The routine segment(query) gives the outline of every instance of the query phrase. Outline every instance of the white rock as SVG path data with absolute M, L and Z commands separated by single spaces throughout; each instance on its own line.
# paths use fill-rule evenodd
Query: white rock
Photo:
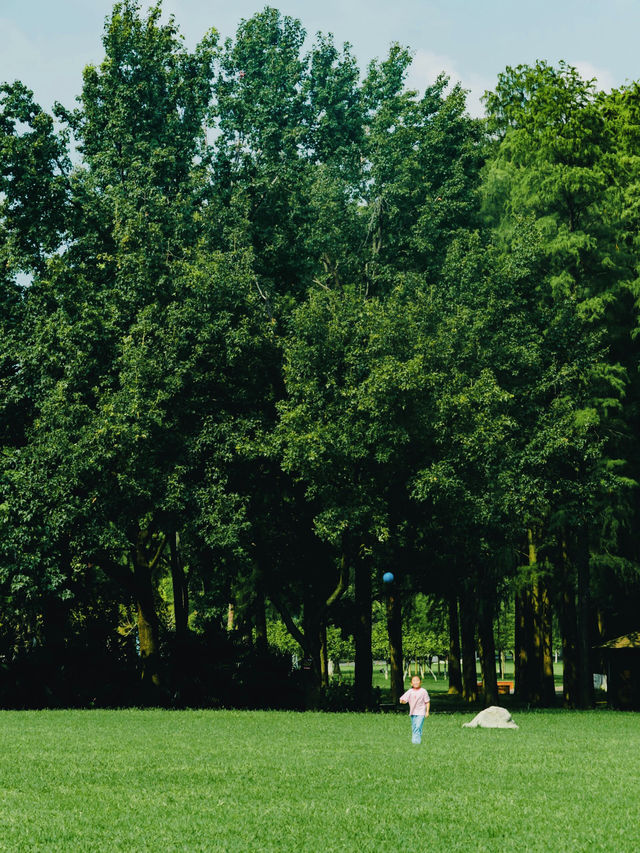
M 511 714 L 504 708 L 497 706 L 490 706 L 482 711 L 471 721 L 463 724 L 463 727 L 467 727 L 474 728 L 478 727 L 487 728 L 501 728 L 518 729 L 518 727 L 512 718 Z

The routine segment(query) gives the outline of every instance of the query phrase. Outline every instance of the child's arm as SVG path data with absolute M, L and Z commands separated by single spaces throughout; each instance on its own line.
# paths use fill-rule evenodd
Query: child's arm
M 430 699 L 426 704 L 426 711 L 425 716 L 427 717 L 429 716 L 430 708 Z

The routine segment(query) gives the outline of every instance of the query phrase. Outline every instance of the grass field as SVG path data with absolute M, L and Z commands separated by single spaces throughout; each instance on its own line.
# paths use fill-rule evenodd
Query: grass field
M 470 730 L 460 727 L 471 715 L 437 713 L 437 700 L 434 714 L 426 721 L 423 745 L 411 745 L 408 718 L 399 714 L 338 714 L 213 711 L 53 711 L 0 713 L 0 849 L 15 851 L 398 851 L 405 848 L 417 851 L 639 851 L 640 844 L 640 716 L 612 711 L 516 713 L 520 731 Z

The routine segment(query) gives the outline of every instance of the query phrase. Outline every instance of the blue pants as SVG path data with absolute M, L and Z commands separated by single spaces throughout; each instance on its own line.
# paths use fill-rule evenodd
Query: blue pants
M 410 715 L 412 730 L 412 743 L 417 744 L 421 743 L 422 730 L 425 718 L 425 715 Z

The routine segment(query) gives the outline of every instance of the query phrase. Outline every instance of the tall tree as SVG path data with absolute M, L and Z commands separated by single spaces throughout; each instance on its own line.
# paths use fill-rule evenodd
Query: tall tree
M 589 703 L 589 553 L 600 546 L 589 534 L 606 492 L 619 495 L 623 480 L 616 479 L 610 413 L 618 406 L 625 382 L 625 373 L 603 340 L 603 333 L 620 313 L 630 257 L 620 249 L 617 222 L 601 213 L 614 198 L 610 140 L 592 81 L 584 81 L 575 69 L 562 63 L 556 68 L 540 61 L 533 67 L 508 68 L 499 78 L 495 91 L 486 96 L 490 126 L 496 134 L 496 149 L 485 181 L 486 205 L 496 225 L 496 235 L 508 248 L 527 218 L 540 233 L 539 250 L 543 259 L 534 309 L 543 317 L 539 346 L 539 378 L 531 390 L 526 422 L 533 426 L 530 441 L 519 455 L 520 483 L 527 491 L 523 529 L 537 530 L 535 548 L 538 555 L 544 550 L 544 540 L 561 528 L 571 527 L 580 553 L 577 588 L 580 643 L 580 695 L 573 700 L 584 706 Z M 545 599 L 538 586 L 531 596 L 539 619 L 538 604 Z

